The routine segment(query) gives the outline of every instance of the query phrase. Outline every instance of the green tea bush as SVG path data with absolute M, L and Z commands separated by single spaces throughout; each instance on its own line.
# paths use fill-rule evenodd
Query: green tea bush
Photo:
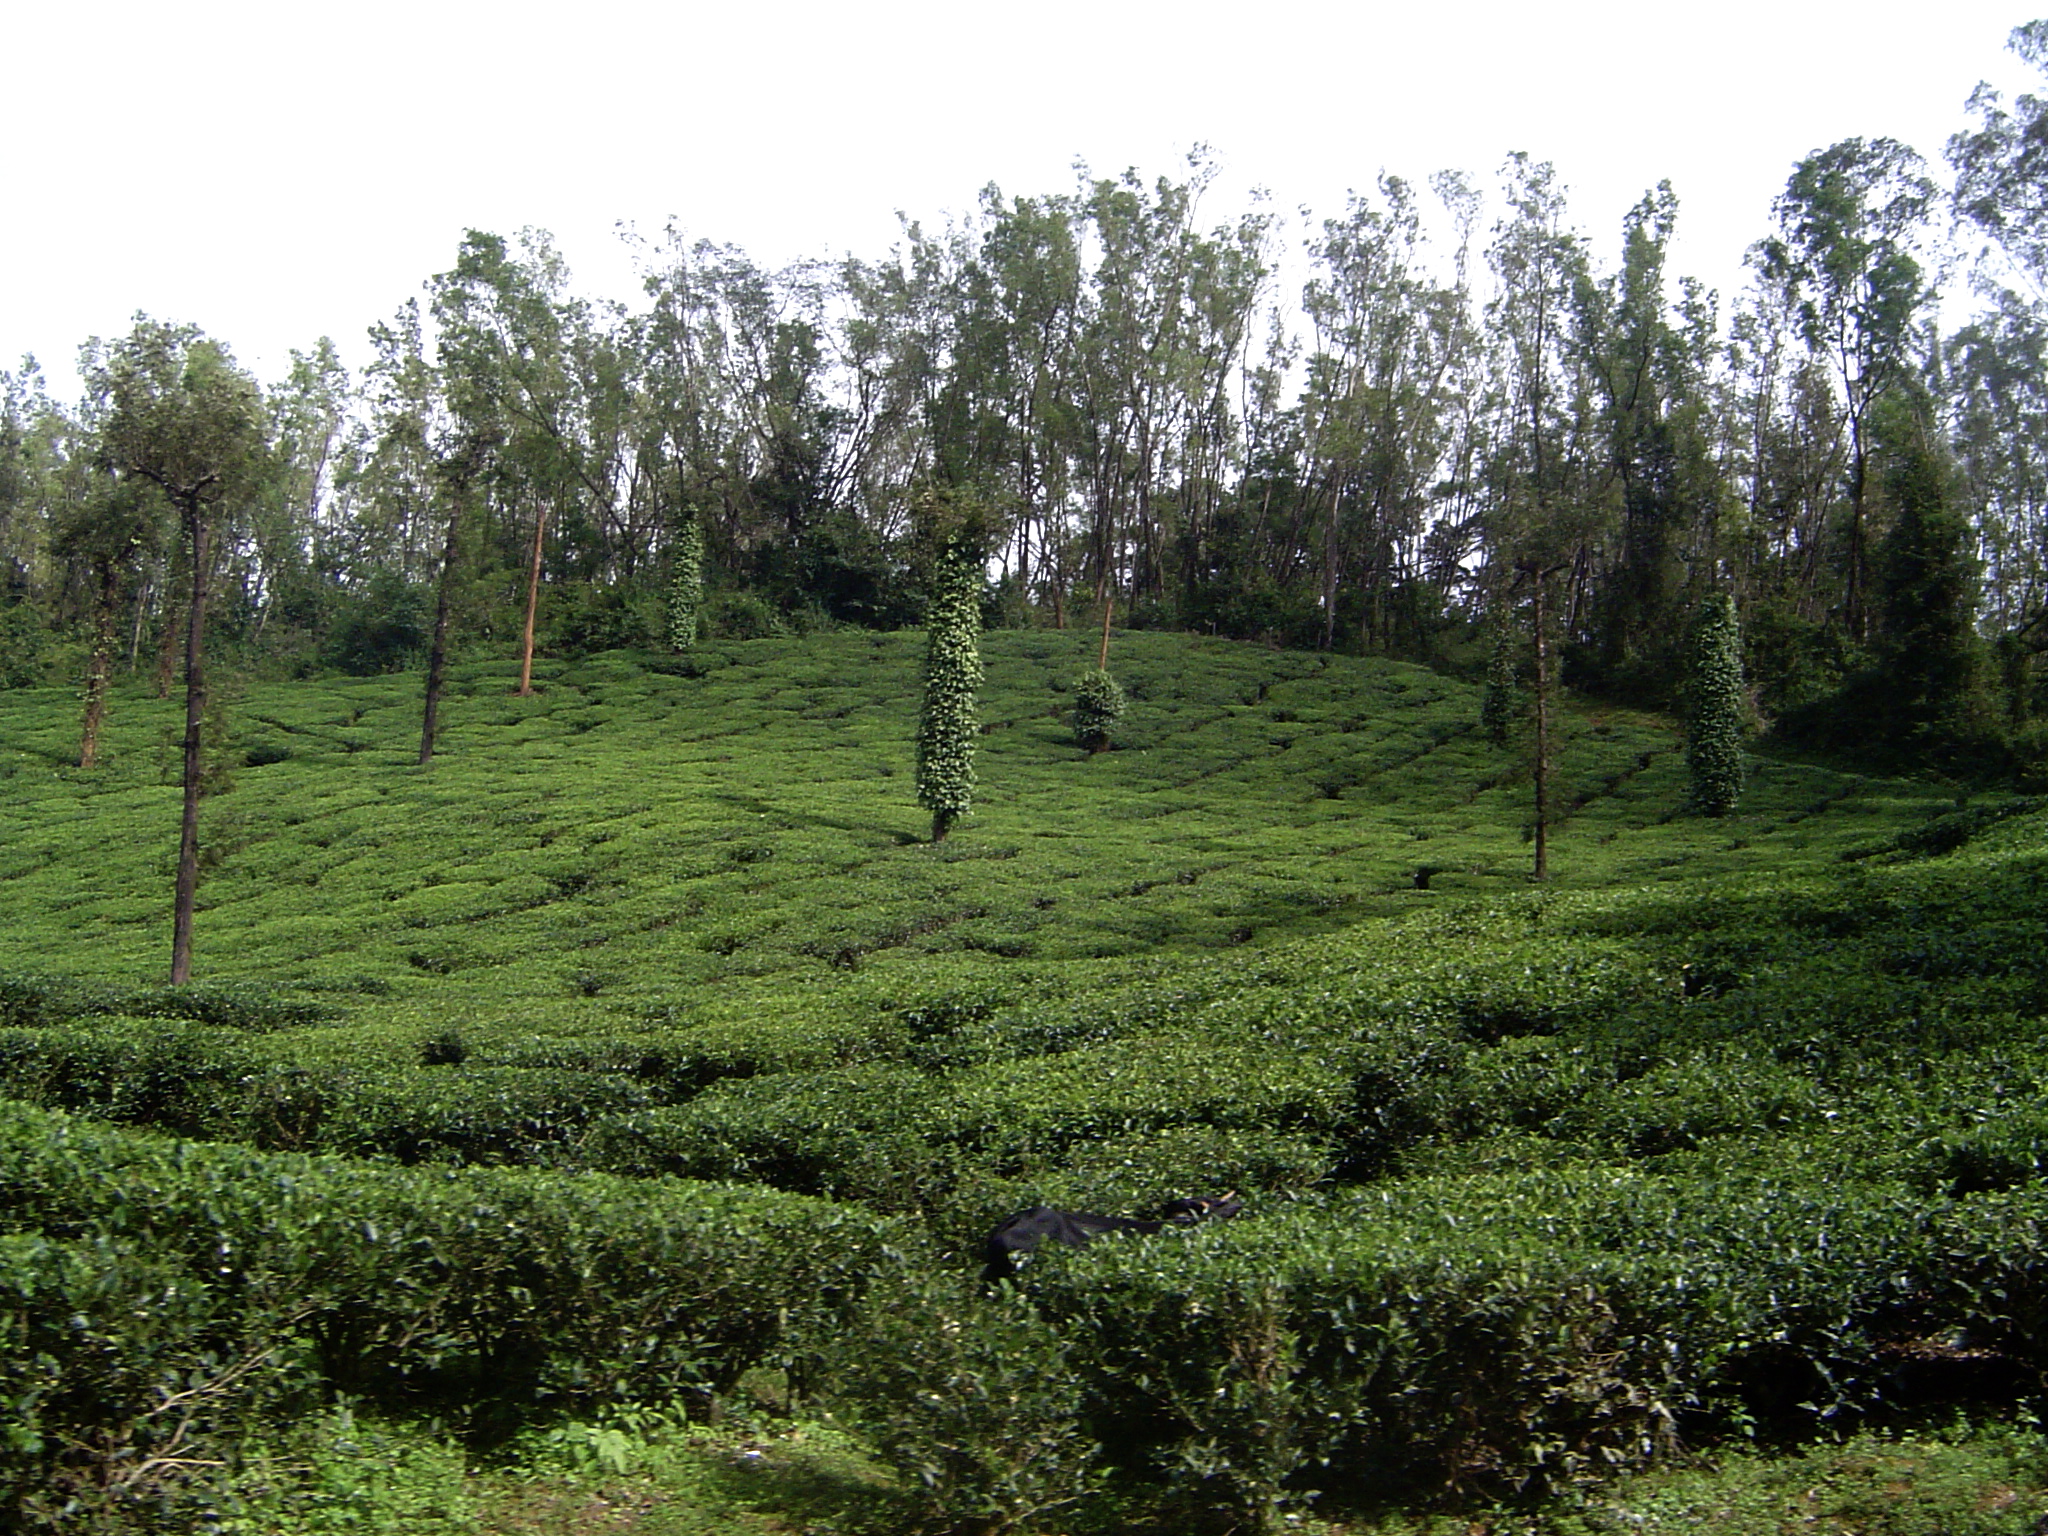
M 224 1446 L 302 1401 L 315 1380 L 301 1312 L 273 1288 L 260 1298 L 185 1263 L 134 1232 L 108 1231 L 89 1221 L 70 1239 L 29 1232 L 0 1233 L 0 1400 L 8 1405 L 8 1422 L 0 1431 L 0 1524 L 11 1530 L 186 1530 L 205 1496 L 193 1487 Z
M 51 1024 L 0 1029 L 0 1092 L 11 1098 L 188 1135 L 232 1138 L 244 1133 L 252 1090 L 270 1076 L 270 1066 L 239 1031 L 179 1022 L 140 1022 L 105 1019 L 84 1026 Z
M 1116 729 L 1128 706 L 1124 692 L 1112 675 L 1105 671 L 1092 671 L 1082 675 L 1073 685 L 1073 728 L 1077 742 L 1092 753 L 1099 753 L 1112 745 Z
M 462 1065 L 297 1068 L 252 1047 L 241 1031 L 218 1025 L 108 1021 L 90 1026 L 0 1030 L 0 1092 L 30 1102 L 179 1134 L 243 1141 L 262 1148 L 330 1151 L 416 1162 L 579 1164 L 581 1136 L 596 1119 L 648 1106 L 660 1097 L 656 1089 L 634 1078 L 604 1073 Z
M 2048 1108 L 2028 1104 L 1968 1128 L 1949 1131 L 1924 1146 L 1934 1174 L 1959 1194 L 2018 1189 L 2039 1181 L 2048 1169 Z
M 1101 1478 L 1071 1345 L 1016 1294 L 983 1295 L 963 1285 L 958 1276 L 907 1272 L 869 1308 L 829 1355 L 837 1405 L 884 1463 L 895 1469 L 922 1529 L 997 1533 L 1047 1529 L 1045 1519 L 1088 1497 Z
M 541 1174 L 528 1170 L 411 1170 L 160 1139 L 16 1105 L 0 1107 L 0 1339 L 8 1398 L 23 1413 L 0 1447 L 17 1506 L 35 1487 L 110 1486 L 130 1464 L 135 1434 L 158 1433 L 196 1459 L 255 1415 L 285 1412 L 311 1384 L 383 1403 L 454 1413 L 476 1434 L 492 1435 L 543 1404 L 724 1392 L 758 1364 L 801 1368 L 834 1333 L 886 1258 L 894 1228 L 857 1211 L 766 1191 Z
M 2048 1197 L 1923 1207 L 1895 1186 L 1798 1188 L 1777 1167 L 1712 1182 L 1594 1167 L 1480 1178 L 1415 1180 L 1252 1213 L 1238 1221 L 1041 1254 L 1026 1282 L 1065 1339 L 1111 1466 L 1164 1467 L 1183 1500 L 1226 1504 L 1253 1524 L 1320 1491 L 1343 1502 L 1452 1486 L 1474 1494 L 1561 1486 L 1655 1457 L 1675 1440 L 1730 1423 L 1768 1424 L 1780 1432 L 1878 1408 L 1900 1390 L 1895 1340 L 1962 1333 L 2006 1354 L 2026 1380 L 2048 1338 L 2048 1291 L 2034 1275 L 2033 1209 Z

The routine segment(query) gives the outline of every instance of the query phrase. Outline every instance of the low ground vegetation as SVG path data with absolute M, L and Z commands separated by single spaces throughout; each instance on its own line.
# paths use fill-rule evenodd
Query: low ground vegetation
M 2048 1360 L 2044 811 L 2032 802 L 1756 759 L 1733 812 L 1691 816 L 1681 743 L 1659 717 L 1577 709 L 1564 722 L 1550 885 L 1528 883 L 1527 775 L 1480 727 L 1480 692 L 1412 667 L 1136 633 L 1117 641 L 1128 709 L 1111 751 L 1089 752 L 1072 731 L 1077 636 L 988 635 L 975 813 L 932 847 L 910 781 L 919 637 L 836 635 L 539 665 L 532 699 L 497 664 L 459 668 L 435 766 L 415 766 L 416 678 L 251 686 L 233 718 L 234 787 L 211 801 L 194 987 L 161 988 L 176 793 L 159 764 L 165 706 L 119 698 L 99 771 L 66 766 L 67 695 L 19 695 L 0 733 L 0 906 L 10 937 L 0 991 L 0 1373 L 20 1416 L 0 1468 L 13 1519 L 60 1529 L 338 1529 L 363 1490 L 319 1479 L 368 1435 L 449 1530 L 498 1529 L 510 1456 L 550 1467 L 533 1508 L 588 1484 L 651 1532 L 728 1474 L 746 1434 L 772 1470 L 803 1425 L 847 1451 L 786 1505 L 801 1528 L 1038 1530 L 1425 1529 L 1443 1508 L 1502 1532 L 1672 1529 L 1718 1500 L 1735 1530 L 1777 1530 L 1793 1467 L 1847 1510 L 1909 1461 L 1950 1512 L 1858 1514 L 1872 1531 L 2024 1531 L 2046 1508 L 2036 1442 L 1966 1427 L 2032 1412 Z M 975 1283 L 988 1227 L 1023 1205 L 1134 1211 L 1230 1187 L 1248 1201 L 1238 1221 L 1043 1253 L 999 1296 Z

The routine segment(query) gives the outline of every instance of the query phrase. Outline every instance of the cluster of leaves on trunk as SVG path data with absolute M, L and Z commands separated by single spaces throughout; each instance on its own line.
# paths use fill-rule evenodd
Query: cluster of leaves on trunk
M 1520 705 L 1517 676 L 1515 639 L 1510 624 L 1502 621 L 1495 626 L 1480 710 L 1480 728 L 1494 745 L 1504 747 L 1508 745 Z
M 916 774 L 918 804 L 933 812 L 932 841 L 943 841 L 956 820 L 970 812 L 976 780 L 973 763 L 978 724 L 975 695 L 983 677 L 978 648 L 980 573 L 970 540 L 953 538 L 942 546 L 934 563 L 933 589 L 926 618 L 927 648 L 923 674 L 923 702 L 917 737 Z
M 671 570 L 667 609 L 668 640 L 671 648 L 679 653 L 690 650 L 695 644 L 703 593 L 703 539 L 701 525 L 694 515 L 678 524 L 675 543 L 671 551 Z
M 1709 816 L 1723 816 L 1733 810 L 1741 794 L 1744 774 L 1742 758 L 1745 695 L 1740 636 L 1733 598 L 1723 593 L 1705 603 L 1695 629 L 1691 663 L 1687 755 L 1693 807 Z

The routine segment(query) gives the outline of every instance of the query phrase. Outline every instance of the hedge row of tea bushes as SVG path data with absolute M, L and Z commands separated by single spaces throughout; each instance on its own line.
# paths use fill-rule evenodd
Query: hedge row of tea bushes
M 1047 1331 L 1015 1362 L 984 1342 L 988 1373 L 1031 1372 L 1043 1411 L 1075 1406 L 1099 1452 L 1065 1469 L 1071 1495 L 1091 1471 L 1161 1474 L 1176 1497 L 1258 1515 L 1321 1492 L 1336 1503 L 1454 1487 L 1495 1494 L 1571 1481 L 1644 1461 L 1683 1438 L 1757 1422 L 1783 1432 L 1881 1407 L 2032 1390 L 2048 1362 L 2048 1192 L 1928 1202 L 1890 1185 L 1801 1186 L 1761 1173 L 1715 1180 L 1593 1168 L 1495 1177 L 1413 1180 L 1213 1229 L 1046 1256 L 1032 1280 Z M 926 1451 L 959 1429 L 960 1401 L 917 1402 L 899 1395 L 892 1418 L 896 1436 Z M 929 1369 L 946 1348 L 931 1326 L 960 1303 L 926 1291 L 896 1339 Z M 993 1497 L 1004 1476 L 993 1453 L 980 1464 L 953 1463 L 962 1501 Z M 1003 1495 L 1051 1500 L 1044 1486 Z
M 794 1368 L 838 1329 L 896 1238 L 896 1225 L 859 1210 L 766 1190 L 489 1169 L 415 1169 L 163 1139 L 12 1103 L 0 1104 L 0 1399 L 10 1414 L 0 1445 L 0 1527 L 89 1528 L 96 1518 L 191 1530 L 198 1523 L 203 1487 L 180 1504 L 184 1475 L 233 1460 L 238 1441 L 268 1420 L 300 1415 L 337 1392 L 394 1410 L 438 1413 L 486 1440 L 539 1411 L 595 1400 L 658 1400 L 723 1391 L 757 1364 Z
M 259 993 L 88 997 L 64 983 L 0 977 L 14 1027 L 0 1027 L 0 1092 L 115 1120 L 263 1146 L 431 1161 L 524 1163 L 757 1182 L 905 1211 L 944 1209 L 965 1233 L 1034 1181 L 1052 1198 L 1150 1201 L 1162 1193 L 1150 1171 L 1120 1191 L 1069 1171 L 1109 1149 L 1174 1133 L 1224 1135 L 1274 1149 L 1182 1168 L 1181 1187 L 1249 1179 L 1262 1191 L 1385 1177 L 1508 1138 L 1607 1161 L 1829 1129 L 1915 1183 L 2001 1184 L 2034 1155 L 2021 1132 L 2000 1122 L 2044 1081 L 2037 1022 L 2048 1010 L 2048 926 L 2035 816 L 1990 821 L 1987 845 L 1929 862 L 1862 861 L 1744 891 L 1577 894 L 1464 904 L 1238 958 L 938 980 L 891 995 L 856 977 L 819 1004 L 623 1010 L 586 1035 L 442 1032 L 366 1039 Z
M 1891 1404 L 2024 1393 L 2048 1366 L 2048 1191 L 1932 1196 L 1900 1184 L 1696 1163 L 1412 1178 L 1256 1206 L 1236 1222 L 1041 1254 L 1018 1289 L 991 1297 L 904 1226 L 842 1204 L 754 1189 L 509 1170 L 411 1169 L 174 1141 L 11 1104 L 0 1119 L 0 1395 L 15 1415 L 0 1450 L 0 1524 L 193 1529 L 204 1510 L 206 1465 L 234 1465 L 243 1436 L 344 1395 L 393 1409 L 440 1412 L 485 1440 L 552 1406 L 726 1391 L 753 1364 L 792 1366 L 835 1412 L 855 1423 L 945 1520 L 1025 1519 L 1116 1482 L 1186 1511 L 1258 1524 L 1320 1493 L 1330 1505 L 1451 1488 L 1487 1495 L 1554 1486 L 1651 1459 L 1680 1440 L 1748 1423 L 1783 1431 Z

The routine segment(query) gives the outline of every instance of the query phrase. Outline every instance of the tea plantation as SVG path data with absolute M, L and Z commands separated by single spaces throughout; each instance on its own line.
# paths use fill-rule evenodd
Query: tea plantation
M 1119 634 L 1111 664 L 1130 701 L 1111 752 L 1075 741 L 1072 693 L 1095 639 L 1042 631 L 988 634 L 975 813 L 934 846 L 910 779 L 920 636 L 840 634 L 541 664 L 531 698 L 498 662 L 458 670 L 437 759 L 417 766 L 417 676 L 244 685 L 218 729 L 192 988 L 164 988 L 177 822 L 174 702 L 118 695 L 100 770 L 75 770 L 76 700 L 59 690 L 8 693 L 0 733 L 0 1527 L 74 1531 L 574 1530 L 642 1530 L 1793 1530 L 1828 1489 L 1846 1530 L 2022 1533 L 2048 1512 L 2048 1459 L 2029 1429 L 2048 1365 L 2047 812 L 2032 803 L 1759 758 L 1735 815 L 1688 816 L 1682 741 L 1664 718 L 1579 706 L 1563 723 L 1549 883 L 1532 885 L 1527 757 L 1486 740 L 1476 688 L 1412 667 L 1165 635 Z M 1041 1254 L 999 1295 L 979 1285 L 980 1239 L 1003 1214 L 1038 1203 L 1117 1213 L 1235 1188 L 1242 1218 Z

